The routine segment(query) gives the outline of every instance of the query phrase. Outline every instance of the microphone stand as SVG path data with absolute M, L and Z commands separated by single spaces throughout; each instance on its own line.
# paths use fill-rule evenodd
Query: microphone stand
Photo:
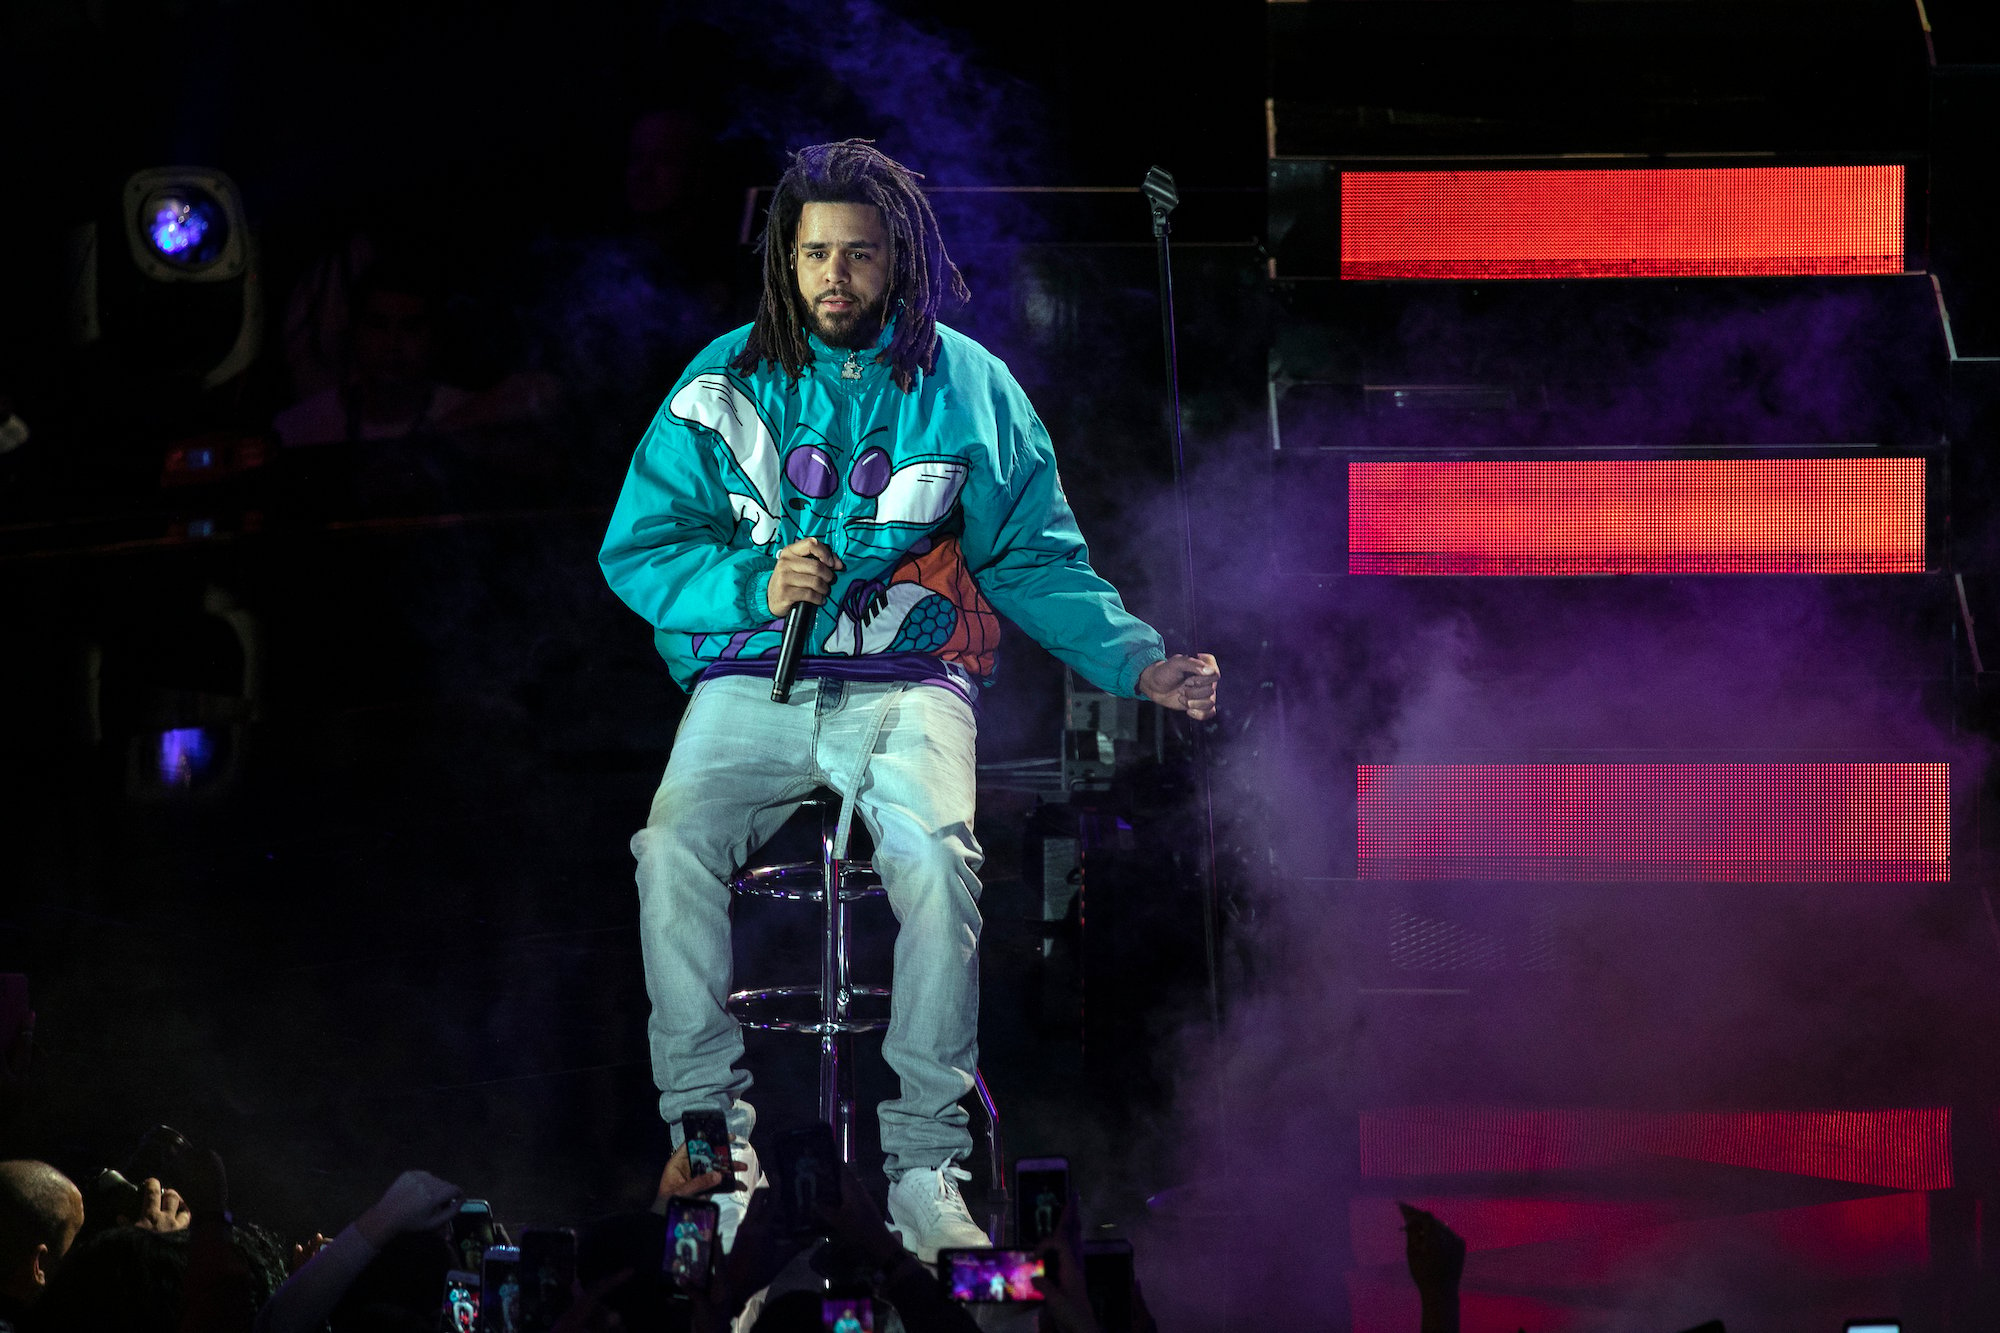
M 1169 243 L 1170 215 L 1179 202 L 1174 177 L 1157 165 L 1149 170 L 1140 188 L 1150 205 L 1153 235 L 1156 239 L 1173 474 L 1182 528 L 1183 585 L 1182 617 L 1187 644 L 1199 644 L 1195 598 L 1196 576 L 1190 502 L 1186 483 L 1173 290 Z M 1209 1015 L 1218 1044 L 1221 1036 L 1221 1005 L 1219 943 L 1219 894 L 1217 884 L 1213 801 L 1206 740 L 1198 727 L 1192 732 L 1192 746 L 1203 815 L 1204 840 L 1200 878 L 1202 919 Z
M 1169 240 L 1171 213 L 1178 203 L 1178 192 L 1171 174 L 1153 166 L 1140 187 L 1149 204 L 1157 252 L 1173 476 L 1181 522 L 1183 569 L 1182 614 L 1187 644 L 1199 645 L 1191 508 L 1186 481 L 1175 318 Z M 1190 736 L 1203 817 L 1203 836 L 1200 892 L 1209 1015 L 1214 1043 L 1212 1096 L 1217 1123 L 1226 1134 L 1236 1123 L 1230 1113 L 1222 1062 L 1223 1048 L 1219 946 L 1219 893 L 1217 884 L 1213 797 L 1206 737 L 1197 724 Z M 1233 1329 L 1234 1291 L 1233 1273 L 1223 1272 L 1223 1333 Z

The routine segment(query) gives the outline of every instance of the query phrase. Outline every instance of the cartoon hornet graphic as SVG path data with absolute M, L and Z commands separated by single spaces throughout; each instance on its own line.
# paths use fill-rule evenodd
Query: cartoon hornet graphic
M 780 463 L 773 431 L 753 399 L 727 375 L 712 372 L 695 376 L 672 397 L 668 410 L 687 424 L 712 432 L 724 445 L 737 470 L 726 479 L 730 509 L 737 522 L 749 524 L 749 540 L 760 545 L 775 541 L 780 531 L 778 511 Z M 726 660 L 767 655 L 775 650 L 783 622 L 774 618 L 770 623 L 728 633 L 696 634 L 692 641 L 692 651 L 699 660 Z
M 824 655 L 849 656 L 910 652 L 928 653 L 962 666 L 977 678 L 990 676 L 999 635 L 999 621 L 967 570 L 956 537 L 935 541 L 923 538 L 893 566 L 885 580 L 857 580 L 842 597 L 838 615 L 820 650 Z
M 740 475 L 730 479 L 729 502 L 736 520 L 751 524 L 751 541 L 762 546 L 778 535 L 779 461 L 774 434 L 755 403 L 734 380 L 720 373 L 704 373 L 693 378 L 672 397 L 668 411 L 686 423 L 712 431 L 725 445 Z

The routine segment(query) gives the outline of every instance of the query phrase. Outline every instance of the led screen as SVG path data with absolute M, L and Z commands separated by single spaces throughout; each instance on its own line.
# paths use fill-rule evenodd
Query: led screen
M 1874 274 L 1904 271 L 1904 168 L 1899 165 L 1851 166 L 1346 172 L 1341 173 L 1340 274 L 1351 279 L 1471 279 Z
M 1788 459 L 1351 461 L 1348 466 L 1348 571 L 1357 574 L 1472 575 L 1574 575 L 1640 573 L 1822 574 L 1923 572 L 1926 565 L 1925 467 L 1922 458 L 1849 458 Z
M 1646 1157 L 1669 1157 L 1904 1190 L 1951 1188 L 1950 1112 L 1946 1109 L 1708 1111 L 1673 1113 L 1587 1108 L 1532 1110 L 1501 1107 L 1397 1107 L 1361 1113 L 1361 1166 L 1364 1177 L 1444 1176 L 1471 1173 L 1531 1173 L 1604 1168 Z
M 1360 765 L 1357 770 L 1357 875 L 1362 879 L 1820 883 L 1912 883 L 1949 881 L 1951 853 L 1950 772 L 1946 763 L 1602 764 Z

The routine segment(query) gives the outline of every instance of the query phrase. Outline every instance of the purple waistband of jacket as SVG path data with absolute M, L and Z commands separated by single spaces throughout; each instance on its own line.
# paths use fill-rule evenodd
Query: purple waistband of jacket
M 801 679 L 832 679 L 862 683 L 905 682 L 928 684 L 950 689 L 976 707 L 978 688 L 972 677 L 961 668 L 926 653 L 894 653 L 852 658 L 806 657 L 800 660 L 796 675 Z M 771 676 L 775 664 L 770 657 L 716 661 L 702 671 L 700 680 L 723 676 Z

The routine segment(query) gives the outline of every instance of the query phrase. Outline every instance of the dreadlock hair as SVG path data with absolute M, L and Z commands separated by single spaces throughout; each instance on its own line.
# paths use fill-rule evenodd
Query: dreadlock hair
M 870 140 L 852 139 L 799 149 L 778 185 L 759 244 L 762 256 L 763 294 L 745 349 L 729 365 L 746 373 L 767 360 L 782 366 L 793 384 L 813 360 L 804 325 L 809 312 L 798 290 L 792 254 L 805 203 L 848 203 L 872 205 L 880 210 L 889 238 L 890 279 L 884 298 L 896 315 L 896 332 L 880 359 L 888 361 L 895 384 L 907 393 L 913 389 L 917 371 L 933 371 L 938 353 L 937 314 L 945 298 L 960 305 L 970 296 L 960 273 L 945 250 L 933 212 L 916 184 L 921 177 L 874 148 Z

